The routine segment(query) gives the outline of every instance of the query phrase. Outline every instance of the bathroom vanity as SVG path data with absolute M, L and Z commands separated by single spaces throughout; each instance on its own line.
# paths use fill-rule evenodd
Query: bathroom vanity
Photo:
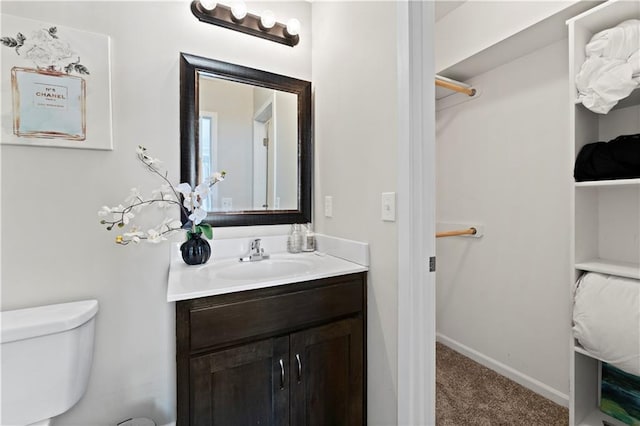
M 244 264 L 234 257 L 193 268 L 173 261 L 170 272 L 168 298 L 176 300 L 177 402 L 178 425 L 362 425 L 366 423 L 366 267 L 330 255 L 277 253 L 268 260 Z
M 178 401 L 178 425 L 233 425 L 254 424 L 277 425 L 361 425 L 365 423 L 365 368 L 366 280 L 364 272 L 348 275 L 262 289 L 176 302 Z

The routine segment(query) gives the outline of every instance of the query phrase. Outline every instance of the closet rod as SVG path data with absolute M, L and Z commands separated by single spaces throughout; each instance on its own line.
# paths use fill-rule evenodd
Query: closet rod
M 467 229 L 461 230 L 448 231 L 444 232 L 436 233 L 436 238 L 449 237 L 455 236 L 470 235 L 474 235 L 477 233 L 477 229 L 474 227 L 472 227 Z
M 466 94 L 469 96 L 473 96 L 476 94 L 476 90 L 470 86 L 463 83 L 458 82 L 454 80 L 443 77 L 436 75 L 435 80 L 436 85 L 447 89 Z

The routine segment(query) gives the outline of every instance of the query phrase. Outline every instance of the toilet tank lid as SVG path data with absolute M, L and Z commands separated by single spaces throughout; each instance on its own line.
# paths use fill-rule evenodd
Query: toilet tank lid
M 98 310 L 98 300 L 86 300 L 81 301 L 50 305 L 0 312 L 0 322 L 1 328 L 0 343 L 5 343 L 66 331 L 80 326 L 94 317 Z

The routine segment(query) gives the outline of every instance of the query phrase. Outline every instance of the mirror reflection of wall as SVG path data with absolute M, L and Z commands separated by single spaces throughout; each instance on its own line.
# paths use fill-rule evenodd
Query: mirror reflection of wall
M 200 74 L 198 84 L 199 89 L 200 169 L 202 178 L 216 171 L 224 170 L 228 173 L 224 185 L 216 185 L 205 204 L 206 210 L 216 212 L 258 210 L 293 210 L 298 208 L 298 136 L 297 95 L 225 80 Z

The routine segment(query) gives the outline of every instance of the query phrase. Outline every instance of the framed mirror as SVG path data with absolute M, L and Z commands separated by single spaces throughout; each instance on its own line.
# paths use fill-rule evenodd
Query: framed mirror
M 204 222 L 216 226 L 236 226 L 302 223 L 311 222 L 312 172 L 311 110 L 311 82 L 207 58 L 181 53 L 180 66 L 181 182 L 188 182 L 194 187 L 216 171 L 226 171 L 226 180 L 213 186 L 210 196 L 202 202 L 208 212 Z

